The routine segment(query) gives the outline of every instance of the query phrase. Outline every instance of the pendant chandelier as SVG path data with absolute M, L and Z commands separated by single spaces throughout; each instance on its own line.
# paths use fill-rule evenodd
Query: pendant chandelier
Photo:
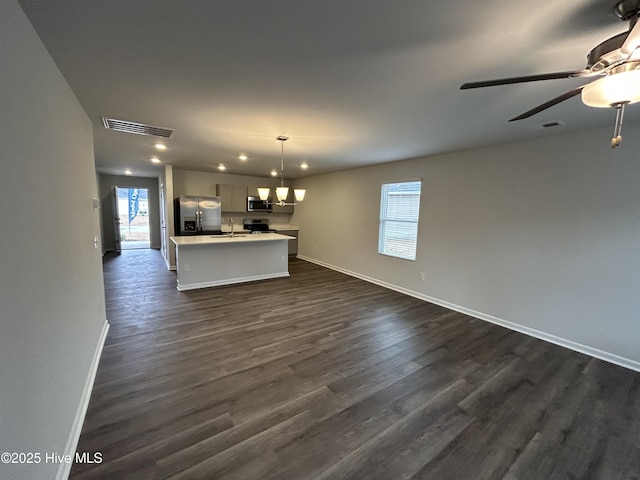
M 257 188 L 260 199 L 270 204 L 278 205 L 279 206 L 296 205 L 304 200 L 306 189 L 294 189 L 295 202 L 286 202 L 289 192 L 289 187 L 284 185 L 284 142 L 289 138 L 285 136 L 278 136 L 276 139 L 281 142 L 281 153 L 280 176 L 280 186 L 275 188 L 277 202 L 273 202 L 269 201 L 270 191 L 270 187 L 259 187 Z

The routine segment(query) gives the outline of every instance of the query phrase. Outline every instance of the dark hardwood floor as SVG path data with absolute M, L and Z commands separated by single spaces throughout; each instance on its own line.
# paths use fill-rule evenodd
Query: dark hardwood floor
M 77 452 L 101 452 L 102 464 L 75 464 L 70 478 L 123 479 L 408 479 L 461 480 L 640 479 L 640 374 L 299 260 L 290 260 L 290 278 L 178 293 L 174 273 L 167 271 L 157 250 L 135 250 L 104 258 L 107 315 L 111 325 Z

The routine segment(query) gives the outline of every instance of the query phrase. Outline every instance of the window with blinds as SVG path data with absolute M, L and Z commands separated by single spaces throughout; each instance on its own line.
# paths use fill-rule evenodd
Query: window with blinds
M 383 183 L 381 187 L 380 219 L 379 230 L 378 253 L 410 260 L 415 260 L 416 254 L 421 184 L 419 180 L 390 183 Z

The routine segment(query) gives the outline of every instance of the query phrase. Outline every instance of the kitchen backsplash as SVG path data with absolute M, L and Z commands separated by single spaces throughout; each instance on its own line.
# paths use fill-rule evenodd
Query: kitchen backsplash
M 222 213 L 222 225 L 227 225 L 231 217 L 235 226 L 241 227 L 244 219 L 263 219 L 270 225 L 286 225 L 290 223 L 291 215 L 283 215 L 268 213 L 248 213 L 244 214 L 240 213 L 228 214 Z

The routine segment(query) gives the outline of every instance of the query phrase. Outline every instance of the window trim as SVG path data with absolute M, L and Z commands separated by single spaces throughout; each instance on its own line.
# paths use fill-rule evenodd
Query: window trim
M 418 177 L 416 178 L 408 178 L 402 179 L 384 180 L 380 182 L 379 192 L 380 204 L 379 210 L 378 237 L 378 242 L 377 251 L 379 255 L 415 262 L 417 258 L 418 249 L 417 247 L 419 235 L 420 213 L 420 206 L 422 199 L 422 191 L 423 177 Z M 415 221 L 407 221 L 407 223 L 415 224 L 415 249 L 413 253 L 413 257 L 409 257 L 398 255 L 392 253 L 381 251 L 382 240 L 383 222 L 390 220 L 387 218 L 383 218 L 383 189 L 385 185 L 407 183 L 411 183 L 414 182 L 420 182 L 420 193 L 418 197 L 418 206 L 417 217 Z

